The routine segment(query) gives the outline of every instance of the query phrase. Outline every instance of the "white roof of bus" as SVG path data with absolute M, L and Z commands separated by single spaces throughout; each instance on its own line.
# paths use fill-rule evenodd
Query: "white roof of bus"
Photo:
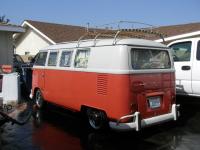
M 77 45 L 80 48 L 86 47 L 103 46 L 112 46 L 114 41 L 113 39 L 97 39 L 95 42 L 94 39 L 88 39 L 90 40 L 85 40 L 79 41 L 79 43 L 78 45 L 78 41 L 68 42 L 64 43 L 60 43 L 53 45 L 47 47 L 42 49 L 42 50 L 57 49 L 62 49 L 77 48 Z M 162 48 L 166 49 L 167 47 L 166 45 L 156 42 L 148 40 L 142 39 L 138 39 L 133 38 L 129 39 L 117 39 L 115 45 L 129 45 L 143 47 L 155 47 Z

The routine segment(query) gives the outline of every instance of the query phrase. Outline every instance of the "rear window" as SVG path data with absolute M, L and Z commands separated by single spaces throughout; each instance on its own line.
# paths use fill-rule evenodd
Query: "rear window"
M 168 51 L 162 50 L 142 49 L 131 49 L 131 56 L 132 68 L 137 70 L 138 69 L 167 69 L 171 68 L 171 64 L 169 56 Z
M 47 53 L 48 52 L 41 52 L 37 55 L 36 59 L 35 64 L 37 66 L 44 66 L 46 61 Z

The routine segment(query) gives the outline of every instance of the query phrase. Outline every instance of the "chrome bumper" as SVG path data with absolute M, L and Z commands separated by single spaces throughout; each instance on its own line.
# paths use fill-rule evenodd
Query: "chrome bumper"
M 140 112 L 136 112 L 132 115 L 124 116 L 120 118 L 120 120 L 126 118 L 134 117 L 134 121 L 129 123 L 123 123 L 113 122 L 109 122 L 109 124 L 110 128 L 116 130 L 120 131 L 133 130 L 139 131 L 140 129 L 144 127 L 154 125 L 152 124 L 157 124 L 168 121 L 172 120 L 176 121 L 177 120 L 179 116 L 179 113 L 178 108 L 181 106 L 179 105 L 173 104 L 172 106 L 171 113 L 166 114 L 153 117 L 145 119 L 140 120 Z

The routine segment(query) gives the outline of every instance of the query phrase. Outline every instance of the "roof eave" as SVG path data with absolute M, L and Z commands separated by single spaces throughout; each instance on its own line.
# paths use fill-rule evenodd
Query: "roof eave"
M 3 31 L 15 33 L 21 33 L 25 32 L 25 29 L 23 27 L 8 25 L 0 25 L 0 31 Z
M 172 36 L 165 38 L 163 39 L 166 41 L 176 40 L 179 39 L 193 36 L 200 35 L 200 30 L 198 31 L 192 32 L 184 34 L 183 34 Z M 157 42 L 162 42 L 162 39 L 156 39 L 158 40 L 153 40 Z
M 31 28 L 40 35 L 52 44 L 56 44 L 56 42 L 55 42 L 43 33 L 35 27 L 29 23 L 29 22 L 25 20 L 22 24 L 21 26 L 24 27 L 29 26 Z

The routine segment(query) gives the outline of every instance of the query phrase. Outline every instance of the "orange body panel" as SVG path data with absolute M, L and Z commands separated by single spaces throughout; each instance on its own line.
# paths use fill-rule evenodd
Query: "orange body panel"
M 125 115 L 133 114 L 136 111 L 140 111 L 142 118 L 146 118 L 162 114 L 169 113 L 171 110 L 172 98 L 175 94 L 174 81 L 173 73 L 159 73 L 153 74 L 149 73 L 145 74 L 134 74 L 130 75 L 128 74 L 124 75 L 114 74 L 106 74 L 89 72 L 69 71 L 65 70 L 37 69 L 33 69 L 33 85 L 32 89 L 33 91 L 37 88 L 41 89 L 44 99 L 48 101 L 59 105 L 76 111 L 80 111 L 81 106 L 87 106 L 100 109 L 105 111 L 108 117 L 108 118 L 116 120 Z M 162 96 L 161 107 L 153 110 L 149 108 L 147 98 L 147 97 L 151 96 Z
M 141 116 L 143 119 L 151 117 L 168 113 L 171 111 L 171 107 L 173 102 L 173 98 L 175 97 L 175 92 L 174 79 L 173 77 L 174 73 L 158 73 L 154 74 L 145 74 L 131 75 L 132 94 L 132 98 L 138 102 L 136 102 L 138 110 L 141 114 Z M 161 107 L 153 109 L 152 110 L 149 106 L 148 100 L 148 97 L 155 97 L 157 96 L 161 97 Z

